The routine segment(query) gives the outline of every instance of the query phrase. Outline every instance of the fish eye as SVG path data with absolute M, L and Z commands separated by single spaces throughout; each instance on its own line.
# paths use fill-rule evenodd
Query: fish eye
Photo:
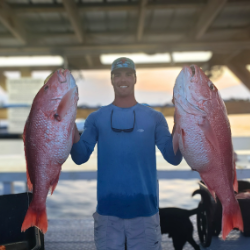
M 215 89 L 214 84 L 210 82 L 209 88 L 212 90 L 214 90 Z
M 50 87 L 47 85 L 43 88 L 46 90 Z

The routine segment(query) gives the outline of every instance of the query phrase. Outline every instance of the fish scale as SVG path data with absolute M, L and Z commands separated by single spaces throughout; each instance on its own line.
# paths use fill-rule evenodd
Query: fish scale
M 174 153 L 179 149 L 190 167 L 194 170 L 198 171 L 202 179 L 207 186 L 213 197 L 218 197 L 223 207 L 222 226 L 222 236 L 224 240 L 229 232 L 234 228 L 238 228 L 243 232 L 243 224 L 242 217 L 239 205 L 235 197 L 234 191 L 238 190 L 230 126 L 225 105 L 219 94 L 217 89 L 209 79 L 199 67 L 195 65 L 190 67 L 185 66 L 177 77 L 174 89 L 174 94 L 173 101 L 175 105 L 175 131 L 173 137 L 173 141 Z

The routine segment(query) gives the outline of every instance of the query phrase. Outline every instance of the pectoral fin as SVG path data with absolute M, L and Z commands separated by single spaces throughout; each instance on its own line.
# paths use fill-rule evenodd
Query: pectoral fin
M 179 146 L 180 132 L 181 132 L 179 124 L 179 120 L 180 116 L 178 112 L 178 108 L 176 107 L 175 106 L 174 121 L 174 126 L 172 134 L 173 140 L 172 138 L 173 145 L 173 149 L 176 156 L 177 150 L 178 152 Z
M 179 141 L 180 135 L 176 130 L 173 136 L 173 149 L 176 156 L 176 154 L 179 148 Z
M 198 123 L 199 126 L 202 130 L 203 131 L 206 138 L 210 143 L 210 144 L 218 150 L 219 150 L 219 146 L 217 138 L 213 129 L 211 126 L 210 122 L 209 121 L 206 116 L 205 118 L 204 116 L 202 117 L 200 117 L 200 119 Z
M 54 115 L 55 119 L 59 121 L 61 121 L 64 117 L 69 109 L 71 105 L 71 99 L 74 91 L 75 91 L 74 89 L 70 89 L 63 97 L 58 106 L 56 113 Z

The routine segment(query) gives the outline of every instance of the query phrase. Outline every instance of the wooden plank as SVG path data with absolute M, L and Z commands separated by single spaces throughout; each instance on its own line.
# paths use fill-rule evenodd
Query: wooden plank
M 141 39 L 143 35 L 144 28 L 145 18 L 146 7 L 148 0 L 141 0 L 140 3 L 139 14 L 137 30 L 137 41 L 139 42 Z
M 6 83 L 6 78 L 4 74 L 3 75 L 3 71 L 0 71 L 0 86 L 2 89 L 6 91 L 7 90 Z
M 250 90 L 250 72 L 247 70 L 246 65 L 243 64 L 237 61 L 232 60 L 225 65 L 236 75 L 234 76 L 238 77 L 241 82 Z
M 24 27 L 21 25 L 20 20 L 18 20 L 15 14 L 13 11 L 5 1 L 0 1 L 0 20 L 2 23 L 19 42 L 26 45 L 27 41 Z
M 1 119 L 4 120 L 8 118 L 7 115 L 8 117 L 7 110 L 6 108 L 5 108 L 0 108 L 0 121 Z
M 102 3 L 86 3 L 79 5 L 78 9 L 80 12 L 113 11 L 137 11 L 138 7 L 137 3 L 115 3 L 109 2 L 104 4 Z M 15 4 L 13 3 L 10 5 L 17 14 L 30 13 L 64 13 L 65 10 L 62 4 Z M 161 1 L 160 3 L 154 2 L 149 3 L 146 8 L 147 10 L 166 9 L 189 9 L 200 10 L 206 6 L 204 2 L 190 1 L 164 1 L 166 2 Z M 242 0 L 240 1 L 235 1 L 226 3 L 225 7 L 248 7 L 250 4 L 249 0 Z
M 206 31 L 210 25 L 220 12 L 224 6 L 226 4 L 227 0 L 209 0 L 208 3 L 201 12 L 198 20 L 196 24 L 196 25 L 191 33 L 194 38 L 197 39 L 201 38 Z
M 137 3 L 121 3 L 115 3 L 109 2 L 104 4 L 102 3 L 86 3 L 78 5 L 78 10 L 81 12 L 86 12 L 107 11 L 137 11 L 138 7 Z M 36 4 L 31 5 L 25 4 L 27 5 L 21 4 L 11 4 L 12 8 L 18 13 L 48 13 L 52 12 L 53 13 L 57 12 L 58 13 L 62 13 L 66 11 L 61 4 Z M 193 1 L 187 2 L 188 1 L 183 1 L 179 3 L 167 3 L 169 2 L 163 3 L 151 3 L 145 8 L 150 10 L 161 9 L 196 9 L 200 9 L 204 6 L 203 2 L 198 4 Z
M 85 55 L 85 59 L 89 68 L 92 68 L 94 65 L 93 61 L 90 55 Z
M 62 0 L 63 4 L 65 8 L 69 19 L 73 28 L 78 39 L 78 41 L 82 43 L 84 40 L 84 36 L 82 23 L 79 15 L 77 7 L 75 1 L 69 0 Z
M 239 48 L 243 49 L 250 49 L 250 40 L 244 40 L 240 41 L 220 41 L 184 42 L 183 41 L 179 42 L 157 43 L 141 43 L 119 44 L 92 45 L 57 45 L 39 46 L 35 46 L 9 47 L 0 47 L 0 56 L 23 55 L 41 55 L 48 54 L 53 55 L 62 54 L 68 56 L 72 55 L 79 56 L 88 54 L 97 55 L 107 53 L 138 53 L 138 51 L 147 53 L 148 52 L 162 53 L 172 51 L 194 51 L 209 50 L 215 52 L 224 53 L 228 53 L 235 50 Z

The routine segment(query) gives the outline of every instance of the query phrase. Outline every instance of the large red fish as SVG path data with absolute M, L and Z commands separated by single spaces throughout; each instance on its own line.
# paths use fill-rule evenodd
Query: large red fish
M 202 179 L 205 183 L 213 197 L 218 196 L 223 208 L 222 225 L 222 237 L 225 238 L 233 228 L 237 228 L 243 231 L 243 224 L 241 212 L 239 205 L 235 197 L 234 190 L 238 191 L 237 181 L 232 143 L 230 126 L 225 105 L 215 86 L 198 66 L 194 65 L 189 67 L 185 66 L 177 77 L 174 89 L 174 94 L 173 101 L 175 105 L 175 131 L 173 137 L 173 144 L 175 153 L 179 148 L 188 164 L 193 170 L 198 171 Z
M 29 190 L 33 190 L 33 198 L 25 217 L 21 230 L 24 231 L 32 226 L 37 226 L 44 234 L 47 230 L 48 224 L 46 210 L 46 199 L 50 188 L 52 194 L 57 185 L 62 165 L 69 155 L 73 142 L 74 128 L 74 124 L 76 116 L 78 96 L 77 86 L 74 79 L 69 70 L 58 69 L 46 79 L 44 85 L 39 91 L 35 97 L 25 127 L 23 135 L 25 150 L 27 173 L 27 182 Z

